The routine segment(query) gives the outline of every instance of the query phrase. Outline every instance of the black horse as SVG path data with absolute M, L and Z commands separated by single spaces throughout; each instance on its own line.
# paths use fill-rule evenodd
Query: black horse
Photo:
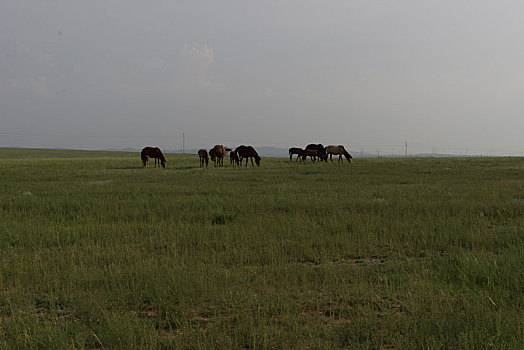
M 321 144 L 308 144 L 305 149 L 306 150 L 316 150 L 318 151 L 320 156 L 319 157 L 321 161 L 326 161 L 327 163 L 327 156 L 326 151 L 323 145 Z
M 241 145 L 235 149 L 235 151 L 238 155 L 240 163 L 240 165 L 245 157 L 246 161 L 246 167 L 248 164 L 248 160 L 251 159 L 251 163 L 253 167 L 253 157 L 257 166 L 260 166 L 261 158 L 252 146 L 247 146 Z

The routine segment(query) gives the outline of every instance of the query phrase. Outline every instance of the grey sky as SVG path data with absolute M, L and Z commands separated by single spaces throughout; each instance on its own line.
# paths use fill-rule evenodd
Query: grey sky
M 215 144 L 290 147 L 309 143 L 344 144 L 354 151 L 403 153 L 406 140 L 411 152 L 524 154 L 524 44 L 524 1 L 401 0 L 279 1 L 245 0 L 231 1 L 45 0 L 37 1 L 3 0 L 0 5 L 0 147 L 60 147 L 93 149 L 135 147 L 157 145 L 165 149 L 181 149 L 182 133 L 186 133 L 186 148 L 209 147 Z

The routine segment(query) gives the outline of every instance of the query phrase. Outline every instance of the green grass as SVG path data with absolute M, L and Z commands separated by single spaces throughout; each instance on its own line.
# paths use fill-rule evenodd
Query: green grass
M 199 168 L 198 155 L 167 155 L 167 168 L 141 168 L 139 153 L 0 149 L 0 348 L 56 349 L 73 348 L 200 348 L 313 348 L 519 349 L 524 347 L 524 162 L 523 158 L 442 158 L 356 159 L 353 164 L 303 164 L 285 159 L 263 158 L 261 167 Z

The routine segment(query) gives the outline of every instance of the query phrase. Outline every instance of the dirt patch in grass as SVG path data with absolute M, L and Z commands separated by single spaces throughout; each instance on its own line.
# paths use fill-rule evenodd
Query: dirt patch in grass
M 305 265 L 320 266 L 328 264 L 352 264 L 357 265 L 378 264 L 382 264 L 389 260 L 386 255 L 367 255 L 365 256 L 350 256 L 341 258 L 333 259 L 329 261 L 323 261 L 316 259 L 309 258 L 303 259 L 300 263 Z
M 343 263 L 364 264 L 381 264 L 387 261 L 387 256 L 385 255 L 380 254 L 378 255 L 372 255 L 347 257 L 342 259 L 339 259 L 333 262 Z

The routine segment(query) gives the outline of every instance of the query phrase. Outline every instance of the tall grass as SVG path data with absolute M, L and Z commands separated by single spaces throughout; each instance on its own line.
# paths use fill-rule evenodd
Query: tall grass
M 379 348 L 523 348 L 524 162 L 521 158 L 452 158 L 358 159 L 352 164 L 316 164 L 264 158 L 261 167 L 199 168 L 197 155 L 167 155 L 167 169 L 142 168 L 138 154 L 0 149 L 0 348 Z

